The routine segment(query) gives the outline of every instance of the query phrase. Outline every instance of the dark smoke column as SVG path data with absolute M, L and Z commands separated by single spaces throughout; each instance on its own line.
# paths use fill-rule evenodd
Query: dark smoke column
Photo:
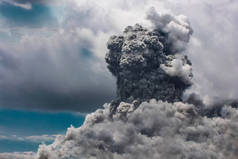
M 137 24 L 134 26 L 128 26 L 124 31 L 122 35 L 111 37 L 107 44 L 109 51 L 106 55 L 106 61 L 108 64 L 109 71 L 117 78 L 117 91 L 118 101 L 131 102 L 135 100 L 140 101 L 147 101 L 153 98 L 164 101 L 172 102 L 181 101 L 184 90 L 188 88 L 191 84 L 190 80 L 192 76 L 191 69 L 191 64 L 187 57 L 182 54 L 192 32 L 188 25 L 190 24 L 184 22 L 187 26 L 183 25 L 181 20 L 180 23 L 176 18 L 169 15 L 159 15 L 152 10 L 148 16 L 148 20 L 149 18 L 154 24 L 154 28 L 149 30 Z M 153 22 L 160 21 L 159 25 Z M 167 20 L 163 21 L 164 16 Z M 150 19 L 150 16 L 154 18 Z

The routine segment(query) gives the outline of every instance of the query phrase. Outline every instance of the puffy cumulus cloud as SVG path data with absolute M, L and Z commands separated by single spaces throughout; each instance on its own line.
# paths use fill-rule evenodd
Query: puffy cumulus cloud
M 186 44 L 189 42 L 190 36 L 192 33 L 193 32 L 189 22 L 186 16 L 182 15 L 174 16 L 173 14 L 169 13 L 160 13 L 156 12 L 155 8 L 151 8 L 153 9 L 150 9 L 147 15 L 147 17 L 155 26 L 155 27 L 160 29 L 163 33 L 167 34 L 168 38 L 167 42 L 169 45 L 165 48 L 167 48 L 166 53 L 169 54 L 174 54 L 180 52 L 181 52 L 186 49 Z
M 190 83 L 191 81 L 192 75 L 193 77 L 192 72 L 192 68 L 189 62 L 187 61 L 186 56 L 185 57 L 181 59 L 177 58 L 178 59 L 171 59 L 173 60 L 169 61 L 169 65 L 170 67 L 165 66 L 167 65 L 162 64 L 161 67 L 165 72 L 171 76 L 177 77 L 181 77 L 183 81 L 187 82 L 185 83 Z
M 189 45 L 189 56 L 193 64 L 194 80 L 195 86 L 194 84 L 193 92 L 200 93 L 205 102 L 210 102 L 213 100 L 217 101 L 220 97 L 223 100 L 228 98 L 233 99 L 237 99 L 238 95 L 236 80 L 238 79 L 238 74 L 236 74 L 238 66 L 237 61 L 238 58 L 237 53 L 237 46 L 235 38 L 238 33 L 236 29 L 238 26 L 237 20 L 238 6 L 238 2 L 233 0 L 213 0 L 208 2 L 203 0 L 199 1 L 191 1 L 185 0 L 183 1 L 168 1 L 167 6 L 176 12 L 188 15 L 194 30 L 193 39 L 192 37 L 191 42 Z M 212 96 L 216 98 L 207 100 L 209 96 L 211 98 Z
M 110 113 L 110 105 L 105 105 L 105 109 L 100 109 L 86 117 L 86 120 L 82 127 L 78 128 L 70 127 L 63 138 L 57 138 L 53 144 L 49 146 L 41 145 L 38 151 L 37 159 L 82 158 L 112 158 L 117 159 L 128 158 L 132 159 L 137 158 L 141 159 L 148 158 L 158 158 L 165 159 L 176 158 L 213 159 L 233 159 L 238 155 L 237 130 L 237 124 L 238 110 L 228 106 L 223 107 L 221 117 L 208 118 L 200 115 L 196 110 L 195 106 L 179 102 L 172 104 L 165 102 L 152 100 L 149 102 L 143 102 L 136 110 L 134 104 L 125 103 L 121 103 L 116 112 L 111 118 Z

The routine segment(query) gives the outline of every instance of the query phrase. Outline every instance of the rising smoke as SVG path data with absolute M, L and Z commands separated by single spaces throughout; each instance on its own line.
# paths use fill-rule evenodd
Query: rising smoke
M 190 104 L 182 102 L 182 97 L 183 93 L 192 83 L 191 63 L 183 53 L 192 33 L 192 30 L 186 16 L 175 16 L 170 13 L 162 14 L 157 13 L 153 8 L 148 14 L 148 19 L 153 23 L 153 28 L 145 28 L 139 25 L 131 26 L 127 27 L 121 36 L 112 36 L 108 42 L 108 47 L 109 51 L 106 56 L 106 61 L 111 72 L 117 79 L 117 99 L 110 104 L 105 104 L 104 109 L 100 109 L 93 113 L 88 115 L 83 125 L 79 128 L 70 127 L 65 136 L 59 136 L 54 143 L 48 146 L 44 145 L 40 145 L 36 158 L 39 159 L 126 159 L 146 159 L 144 158 L 154 159 L 235 159 L 238 154 L 238 109 L 233 106 L 227 105 L 222 105 L 219 110 L 219 114 L 209 115 L 203 113 L 205 105 L 199 100 L 195 100 L 195 96 L 188 99 L 195 104 Z
M 180 101 L 182 100 L 182 95 L 185 89 L 191 85 L 191 79 L 192 75 L 191 70 L 191 64 L 187 57 L 181 54 L 184 50 L 192 32 L 186 17 L 182 16 L 174 16 L 170 14 L 157 14 L 153 7 L 148 14 L 148 18 L 154 25 L 154 29 L 147 29 L 137 24 L 133 27 L 129 26 L 124 30 L 123 35 L 116 36 L 112 36 L 108 42 L 107 48 L 108 46 L 109 51 L 106 55 L 106 62 L 108 63 L 108 67 L 111 72 L 117 79 L 117 92 L 118 100 L 111 105 L 117 105 L 122 101 L 131 103 L 130 102 L 136 100 L 140 103 L 144 101 L 147 101 L 153 98 L 159 100 L 171 102 Z M 115 111 L 116 106 L 112 106 L 114 111 Z

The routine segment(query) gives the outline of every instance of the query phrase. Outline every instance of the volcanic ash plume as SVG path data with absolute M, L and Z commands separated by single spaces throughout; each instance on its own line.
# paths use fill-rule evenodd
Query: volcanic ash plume
M 187 20 L 184 16 L 176 16 L 169 14 L 159 14 L 152 9 L 148 14 L 148 18 L 154 25 L 150 30 L 139 25 L 132 26 L 127 27 L 122 35 L 111 37 L 108 43 L 108 47 L 109 51 L 106 56 L 106 60 L 109 69 L 117 79 L 118 97 L 113 103 L 104 105 L 104 109 L 100 109 L 95 112 L 88 115 L 83 125 L 79 128 L 70 127 L 65 136 L 59 136 L 54 143 L 48 146 L 44 145 L 40 145 L 37 155 L 37 159 L 136 159 L 235 159 L 238 155 L 238 109 L 227 105 L 222 107 L 218 116 L 205 116 L 201 109 L 196 105 L 181 102 L 183 91 L 191 85 L 191 63 L 183 53 L 192 31 Z
M 149 12 L 148 17 L 154 24 L 154 29 L 150 29 L 144 28 L 138 24 L 133 27 L 129 26 L 125 29 L 122 35 L 118 36 L 112 36 L 108 42 L 108 47 L 109 51 L 106 55 L 106 62 L 108 63 L 108 67 L 111 72 L 117 79 L 117 94 L 120 101 L 130 102 L 135 100 L 142 101 L 146 101 L 152 98 L 169 102 L 180 101 L 183 93 L 186 88 L 190 86 L 191 82 L 190 80 L 192 76 L 191 69 L 191 64 L 187 57 L 181 54 L 186 46 L 192 31 L 189 24 L 184 16 L 178 16 L 176 17 L 169 14 L 159 15 L 153 9 Z

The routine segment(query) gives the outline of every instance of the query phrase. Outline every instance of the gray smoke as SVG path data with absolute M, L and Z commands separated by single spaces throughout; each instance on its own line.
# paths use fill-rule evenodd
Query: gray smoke
M 112 36 L 108 43 L 109 52 L 106 57 L 109 69 L 117 79 L 118 99 L 110 104 L 105 104 L 104 109 L 100 109 L 93 113 L 87 115 L 85 122 L 81 127 L 77 128 L 72 127 L 68 129 L 65 136 L 60 136 L 50 145 L 41 145 L 38 150 L 36 157 L 38 159 L 124 159 L 144 159 L 146 158 L 153 159 L 235 159 L 238 155 L 238 112 L 237 105 L 232 104 L 222 105 L 219 110 L 219 114 L 211 115 L 204 113 L 205 109 L 212 114 L 212 110 L 208 110 L 201 100 L 195 95 L 191 96 L 188 100 L 191 104 L 181 102 L 183 91 L 191 85 L 191 63 L 183 53 L 192 31 L 188 22 L 184 16 L 175 16 L 171 14 L 158 14 L 153 9 L 148 13 L 148 17 L 154 25 L 154 28 L 148 29 L 138 25 L 127 27 L 122 35 L 118 36 Z
M 187 20 L 184 16 L 174 16 L 170 14 L 157 14 L 154 9 L 152 9 L 148 14 L 148 19 L 154 24 L 154 28 L 150 29 L 145 28 L 137 24 L 134 26 L 128 26 L 124 31 L 122 35 L 116 36 L 112 36 L 108 42 L 107 46 L 109 51 L 106 55 L 106 61 L 108 64 L 109 71 L 117 78 L 117 91 L 118 101 L 131 102 L 135 100 L 140 101 L 147 101 L 153 98 L 164 101 L 173 102 L 182 100 L 182 95 L 185 89 L 191 85 L 191 79 L 192 75 L 191 70 L 191 64 L 187 57 L 182 54 L 189 40 L 192 31 Z
M 75 159 L 79 157 L 83 159 L 89 158 L 92 159 L 143 159 L 147 158 L 154 159 L 230 159 L 234 159 L 238 154 L 238 145 L 237 138 L 238 128 L 237 124 L 238 120 L 238 110 L 227 106 L 222 109 L 222 117 L 207 118 L 198 115 L 194 105 L 186 104 L 179 102 L 172 104 L 165 102 L 152 100 L 149 102 L 144 102 L 135 110 L 133 104 L 125 103 L 121 103 L 117 109 L 116 114 L 113 115 L 113 118 L 109 117 L 110 112 L 109 109 L 110 105 L 105 105 L 105 109 L 99 110 L 87 116 L 86 120 L 82 127 L 78 128 L 71 127 L 68 130 L 65 137 L 58 138 L 52 145 L 48 146 L 42 145 L 38 152 L 38 159 L 58 159 L 60 158 Z

